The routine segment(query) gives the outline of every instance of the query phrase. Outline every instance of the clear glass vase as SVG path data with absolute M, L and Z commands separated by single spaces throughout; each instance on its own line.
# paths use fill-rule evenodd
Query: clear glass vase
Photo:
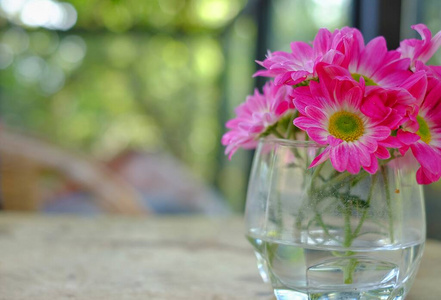
M 362 170 L 357 175 L 337 172 L 329 161 L 310 169 L 309 164 L 324 149 L 315 143 L 266 138 L 261 140 L 255 154 L 247 196 L 246 213 L 246 236 L 253 246 L 258 260 L 258 268 L 263 280 L 271 283 L 277 299 L 404 299 L 415 277 L 423 251 L 425 239 L 425 215 L 422 188 L 416 183 L 415 174 L 416 168 L 410 165 L 402 158 L 393 160 L 380 166 L 378 172 L 372 175 Z

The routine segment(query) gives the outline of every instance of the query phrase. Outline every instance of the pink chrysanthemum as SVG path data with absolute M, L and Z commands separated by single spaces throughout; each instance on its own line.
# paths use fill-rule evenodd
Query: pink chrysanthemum
M 265 67 L 254 75 L 271 77 L 275 80 L 265 86 L 262 95 L 257 91 L 236 109 L 237 117 L 227 122 L 228 132 L 223 136 L 222 141 L 230 158 L 238 148 L 255 148 L 258 137 L 273 133 L 283 128 L 284 132 L 290 132 L 291 128 L 285 128 L 286 122 L 278 122 L 287 115 L 294 116 L 294 107 L 300 115 L 292 122 L 308 134 L 309 138 L 327 147 L 311 164 L 311 168 L 329 160 L 337 171 L 355 174 L 362 168 L 371 173 L 375 173 L 379 166 L 378 160 L 391 158 L 391 152 L 413 157 L 420 166 L 417 172 L 417 181 L 421 184 L 431 183 L 441 178 L 441 95 L 441 66 L 426 66 L 427 62 L 441 45 L 441 30 L 434 37 L 424 23 L 412 26 L 423 38 L 403 40 L 397 50 L 388 51 L 384 37 L 378 37 L 366 44 L 359 29 L 346 27 L 332 32 L 321 28 L 312 43 L 298 42 L 291 43 L 291 52 L 270 52 L 265 60 L 257 63 Z
M 375 86 L 380 86 L 386 88 L 391 88 L 396 87 L 413 74 L 409 69 L 410 61 L 408 58 L 400 58 L 400 54 L 396 51 L 388 51 L 384 37 L 377 37 L 372 40 L 365 46 L 363 37 L 359 31 L 355 29 L 349 30 L 345 28 L 340 31 L 344 34 L 340 37 L 338 34 L 335 39 L 335 43 L 336 50 L 340 52 L 344 55 L 344 59 L 340 65 L 348 70 L 352 77 L 358 81 L 360 77 L 364 78 L 366 85 Z
M 291 42 L 291 53 L 280 51 L 269 53 L 266 59 L 262 62 L 257 62 L 266 69 L 257 71 L 254 76 L 274 77 L 275 84 L 295 85 L 307 80 L 317 78 L 316 65 L 321 62 L 339 65 L 347 69 L 353 78 L 358 81 L 360 77 L 363 77 L 367 85 L 379 85 L 386 88 L 395 87 L 413 74 L 409 69 L 410 59 L 406 58 L 400 58 L 400 53 L 396 51 L 388 51 L 384 37 L 378 37 L 374 39 L 365 46 L 363 37 L 360 31 L 354 28 L 345 27 L 340 30 L 336 30 L 332 33 L 325 29 L 320 29 L 313 42 L 312 46 L 304 42 Z
M 417 172 L 417 182 L 420 184 L 428 184 L 438 180 L 441 176 L 441 82 L 433 78 L 429 78 L 428 92 L 419 105 L 418 115 L 413 120 L 409 120 L 397 133 L 397 139 L 404 145 L 399 149 L 403 155 L 410 147 L 413 154 L 421 166 Z
M 385 89 L 379 86 L 365 86 L 366 83 L 364 77 L 359 78 L 359 84 L 364 87 L 365 98 L 360 108 L 362 113 L 371 118 L 371 120 L 377 123 L 388 127 L 393 130 L 397 129 L 405 120 L 406 115 L 415 110 L 416 103 L 415 99 L 419 97 L 424 97 L 426 90 L 427 80 L 425 71 L 419 71 L 415 73 L 410 73 L 410 76 L 406 77 L 396 87 Z M 324 64 L 322 62 L 321 67 L 320 80 L 329 85 L 334 78 L 352 80 L 354 79 L 348 70 L 340 66 Z
M 380 125 L 361 112 L 364 95 L 364 86 L 352 80 L 330 78 L 326 78 L 329 74 L 323 71 L 324 64 L 318 64 L 317 71 L 321 82 L 311 82 L 309 87 L 298 87 L 293 92 L 294 104 L 302 115 L 294 120 L 294 125 L 307 132 L 310 138 L 319 144 L 327 145 L 326 150 L 312 161 L 311 168 L 329 159 L 336 170 L 342 172 L 346 170 L 353 174 L 359 173 L 361 166 L 370 173 L 375 173 L 378 169 L 377 157 L 388 158 L 390 153 L 379 143 L 389 137 L 391 130 L 386 126 Z
M 303 42 L 295 42 L 291 43 L 291 53 L 281 51 L 273 52 L 269 52 L 267 58 L 263 61 L 256 61 L 266 69 L 255 72 L 254 76 L 274 77 L 274 82 L 278 85 L 282 84 L 295 85 L 306 80 L 311 79 L 315 76 L 315 63 L 322 61 L 333 63 L 343 60 L 343 55 L 339 52 L 331 49 L 334 37 L 338 30 L 333 34 L 327 29 L 322 28 L 318 32 L 311 46 L 310 44 Z
M 246 102 L 238 106 L 235 111 L 237 117 L 226 122 L 226 127 L 231 130 L 222 136 L 222 144 L 226 146 L 225 154 L 228 154 L 230 159 L 237 150 L 239 148 L 251 149 L 256 147 L 257 143 L 257 138 L 272 125 L 289 113 L 293 112 L 294 108 L 292 101 L 289 97 L 290 87 L 286 86 L 277 86 L 272 82 L 268 82 L 263 88 L 263 95 L 256 89 L 253 95 L 247 97 Z
M 421 36 L 422 40 L 414 39 L 408 39 L 404 40 L 400 43 L 400 47 L 396 50 L 401 53 L 401 57 L 407 58 L 411 58 L 411 67 L 414 68 L 416 61 L 420 61 L 425 64 L 433 55 L 438 49 L 441 45 L 441 31 L 436 34 L 433 38 L 431 32 L 426 25 L 422 24 L 417 24 L 410 27 L 417 31 Z

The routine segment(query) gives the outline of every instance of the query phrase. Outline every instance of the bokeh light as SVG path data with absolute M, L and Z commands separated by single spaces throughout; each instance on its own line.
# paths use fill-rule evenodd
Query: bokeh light
M 15 26 L 8 29 L 2 33 L 1 38 L 2 43 L 3 43 L 9 46 L 10 48 L 16 55 L 25 52 L 28 48 L 30 43 L 28 34 L 21 28 Z
M 61 59 L 68 63 L 77 64 L 81 62 L 86 54 L 87 47 L 85 41 L 80 37 L 75 35 L 71 35 L 62 39 L 59 48 L 59 55 Z
M 27 57 L 22 57 L 17 61 L 16 66 L 16 75 L 18 80 L 23 82 L 32 83 L 38 81 L 43 72 L 44 68 L 46 67 L 46 63 L 41 57 L 37 56 L 25 56 Z
M 140 52 L 136 44 L 135 38 L 131 36 L 117 36 L 110 40 L 107 49 L 107 55 L 110 61 L 115 67 L 120 68 L 126 68 L 130 66 L 134 63 L 139 61 Z
M 0 43 L 0 69 L 4 69 L 8 67 L 13 61 L 14 55 L 12 50 L 10 46 L 6 44 Z
M 40 30 L 29 33 L 30 43 L 30 47 L 36 54 L 44 56 L 50 55 L 54 53 L 58 49 L 59 45 L 59 38 L 58 34 L 52 31 Z
M 237 14 L 244 5 L 244 1 L 232 0 L 197 0 L 193 1 L 193 5 L 195 16 L 199 21 L 206 25 L 214 28 L 223 26 L 235 16 L 238 15 Z
M 223 70 L 224 64 L 224 58 L 218 42 L 210 38 L 203 38 L 195 42 L 193 52 L 193 58 L 195 62 L 194 70 L 202 79 L 206 80 L 210 80 L 219 75 L 219 73 Z
M 67 30 L 73 27 L 77 20 L 77 12 L 73 6 L 69 3 L 60 2 L 49 0 L 0 0 L 0 7 L 4 12 L 9 20 L 31 27 L 41 27 L 49 29 L 63 30 Z
M 107 161 L 130 149 L 168 153 L 178 159 L 211 186 L 218 180 L 220 167 L 219 155 L 221 151 L 220 138 L 223 126 L 221 122 L 223 94 L 234 93 L 231 101 L 243 99 L 253 83 L 251 76 L 254 65 L 252 59 L 243 60 L 243 55 L 252 58 L 256 36 L 255 20 L 246 15 L 238 17 L 247 0 L 147 0 L 104 1 L 60 0 L 0 0 L 0 17 L 5 25 L 0 31 L 0 67 L 2 71 L 0 111 L 0 120 L 9 126 L 37 133 L 55 144 Z M 234 85 L 225 92 L 222 86 L 226 72 L 234 72 Z M 232 54 L 228 59 L 224 44 L 233 35 Z M 243 188 L 234 188 L 238 196 Z
M 51 64 L 47 64 L 44 68 L 42 74 L 40 78 L 40 85 L 41 89 L 46 95 L 50 95 L 55 93 L 59 91 L 64 85 L 65 81 L 65 75 L 63 71 L 59 66 Z
M 332 30 L 335 29 L 347 13 L 347 9 L 349 8 L 350 2 L 349 0 L 329 0 L 325 1 L 317 0 L 313 0 L 313 5 L 311 11 L 313 18 L 315 24 L 319 27 L 326 27 Z

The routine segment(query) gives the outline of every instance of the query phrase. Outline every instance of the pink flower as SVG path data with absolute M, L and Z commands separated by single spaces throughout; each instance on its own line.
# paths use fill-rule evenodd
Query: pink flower
M 397 139 L 403 144 L 399 151 L 403 154 L 410 148 L 417 161 L 421 164 L 417 172 L 417 182 L 420 184 L 428 184 L 438 180 L 441 176 L 441 81 L 429 77 L 427 93 L 420 104 L 418 114 L 414 119 L 409 119 L 397 133 Z
M 378 85 L 387 88 L 397 87 L 402 82 L 413 74 L 409 69 L 410 60 L 407 58 L 400 58 L 400 54 L 396 51 L 387 51 L 386 40 L 382 37 L 373 38 L 365 47 L 363 38 L 361 34 L 358 30 L 354 29 L 350 31 L 342 28 L 343 36 L 336 35 L 335 45 L 336 49 L 344 55 L 344 59 L 340 65 L 348 70 L 352 77 L 358 81 L 362 77 L 365 81 L 366 85 L 374 86 Z
M 422 71 L 414 73 L 395 88 L 384 89 L 376 86 L 368 87 L 366 89 L 366 98 L 361 108 L 363 113 L 379 124 L 389 127 L 392 130 L 396 130 L 409 118 L 416 115 L 418 108 L 418 99 L 422 99 L 426 93 L 427 83 L 426 73 Z
M 432 78 L 439 80 L 441 80 L 441 66 L 436 66 L 426 65 L 422 62 L 420 61 L 416 61 L 415 63 L 414 70 L 415 74 L 417 72 L 423 72 L 425 73 L 427 77 Z
M 426 63 L 433 55 L 438 49 L 441 45 L 441 31 L 436 34 L 433 38 L 431 32 L 426 25 L 422 24 L 417 24 L 410 27 L 418 32 L 421 36 L 422 40 L 414 39 L 409 39 L 403 40 L 400 44 L 400 46 L 397 50 L 401 53 L 401 57 L 407 58 L 411 58 L 411 67 L 414 68 L 416 61 L 420 61 Z
M 379 143 L 389 137 L 391 130 L 387 126 L 379 125 L 369 117 L 362 113 L 361 108 L 364 98 L 364 86 L 352 80 L 334 78 L 324 71 L 325 64 L 317 64 L 317 71 L 320 79 L 319 83 L 312 81 L 309 87 L 300 87 L 293 90 L 293 102 L 302 115 L 294 120 L 294 125 L 307 132 L 310 138 L 320 144 L 327 146 L 323 153 L 316 157 L 310 167 L 313 167 L 329 159 L 336 170 L 342 172 L 346 170 L 353 174 L 359 173 L 361 166 L 370 173 L 375 173 L 378 168 L 377 157 L 384 159 L 390 156 L 386 148 Z
M 317 77 L 316 65 L 321 62 L 325 62 L 331 64 L 336 64 L 346 68 L 351 76 L 358 81 L 360 77 L 363 77 L 367 85 L 379 85 L 383 87 L 395 87 L 412 75 L 412 73 L 409 69 L 410 59 L 406 58 L 400 58 L 400 54 L 396 51 L 388 51 L 383 37 L 378 37 L 374 39 L 365 46 L 363 37 L 360 31 L 354 28 L 345 27 L 340 30 L 336 30 L 332 33 L 325 29 L 320 29 L 313 42 L 312 46 L 304 42 L 295 42 L 291 43 L 291 53 L 279 51 L 272 53 L 270 51 L 267 57 L 263 62 L 258 61 L 258 63 L 267 69 L 255 72 L 255 76 L 262 76 L 273 77 L 276 84 L 296 85 L 303 81 L 312 79 Z
M 397 86 L 386 89 L 379 86 L 365 86 L 366 83 L 364 77 L 359 78 L 359 84 L 363 87 L 364 93 L 364 97 L 360 109 L 362 113 L 370 118 L 374 122 L 381 125 L 386 126 L 393 130 L 397 129 L 404 121 L 409 112 L 415 110 L 416 102 L 416 97 L 424 97 L 426 91 L 427 81 L 425 72 L 420 71 L 415 73 L 410 72 L 410 76 L 405 76 L 401 82 Z M 341 66 L 322 64 L 319 79 L 327 84 L 331 84 L 332 80 L 336 79 L 343 80 L 353 80 L 351 73 L 346 69 Z
M 274 81 L 264 86 L 263 95 L 257 91 L 236 109 L 237 117 L 227 122 L 228 132 L 223 136 L 222 141 L 230 158 L 238 148 L 255 148 L 259 137 L 273 134 L 280 137 L 291 129 L 284 128 L 289 117 L 293 117 L 295 108 L 299 116 L 292 123 L 305 132 L 311 139 L 325 147 L 324 151 L 313 160 L 310 167 L 314 167 L 329 159 L 334 168 L 340 172 L 358 173 L 362 168 L 372 174 L 379 169 L 379 160 L 390 159 L 393 152 L 412 158 L 419 167 L 417 174 L 417 183 L 426 184 L 441 179 L 441 66 L 426 66 L 427 62 L 441 45 L 441 30 L 434 37 L 424 23 L 412 26 L 423 38 L 403 40 L 397 50 L 388 51 L 384 37 L 377 37 L 366 44 L 360 31 L 354 28 L 345 27 L 331 32 L 326 29 L 320 29 L 312 43 L 298 42 L 291 43 L 291 52 L 269 52 L 265 60 L 257 62 L 265 68 L 256 72 L 255 76 L 273 77 Z M 405 161 L 402 157 L 395 157 L 394 161 Z
M 256 89 L 253 95 L 247 97 L 246 102 L 238 106 L 235 111 L 237 117 L 226 122 L 226 127 L 231 130 L 222 136 L 222 144 L 226 146 L 225 154 L 228 154 L 230 159 L 235 152 L 241 147 L 247 149 L 255 148 L 257 144 L 257 140 L 261 134 L 265 132 L 270 126 L 278 122 L 281 118 L 294 111 L 294 107 L 291 100 L 288 95 L 292 87 L 286 86 L 277 86 L 272 82 L 268 82 L 263 88 L 263 95 Z
M 267 70 L 258 70 L 253 76 L 274 77 L 274 81 L 276 85 L 284 84 L 289 85 L 295 85 L 306 80 L 314 78 L 315 74 L 315 64 L 320 61 L 330 62 L 329 63 L 340 61 L 344 58 L 341 53 L 330 48 L 333 42 L 333 35 L 329 30 L 322 28 L 318 32 L 312 44 L 312 46 L 304 42 L 295 42 L 291 43 L 291 53 L 279 51 L 273 53 L 269 52 L 267 57 L 263 62 L 256 61 Z

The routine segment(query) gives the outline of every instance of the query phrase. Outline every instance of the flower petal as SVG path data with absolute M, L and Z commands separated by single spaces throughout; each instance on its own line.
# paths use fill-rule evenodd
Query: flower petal
M 318 108 L 314 106 L 307 106 L 305 109 L 305 114 L 311 118 L 312 118 L 318 121 L 319 122 L 324 122 L 327 118 L 326 114 L 321 110 Z
M 371 161 L 370 165 L 366 166 L 363 166 L 363 167 L 367 172 L 371 174 L 375 174 L 378 170 L 378 161 L 374 154 L 371 154 Z
M 413 144 L 419 140 L 420 140 L 420 137 L 416 134 L 408 131 L 402 130 L 401 129 L 397 131 L 397 139 L 402 143 L 405 145 L 409 145 Z
M 440 174 L 435 174 L 431 173 L 426 169 L 422 167 L 420 167 L 417 171 L 416 175 L 416 179 L 418 184 L 422 184 L 427 185 L 425 184 L 430 184 L 439 180 L 441 176 Z
M 439 155 L 428 145 L 423 142 L 416 142 L 410 146 L 413 154 L 420 164 L 425 169 L 431 173 L 436 175 L 441 174 L 441 159 Z
M 313 160 L 309 167 L 310 168 L 316 167 L 318 165 L 326 161 L 329 157 L 329 152 L 330 148 L 328 147 L 319 155 Z
M 346 143 L 341 143 L 341 144 L 335 147 L 331 148 L 330 153 L 330 160 L 332 164 L 337 171 L 342 172 L 346 170 L 348 162 L 349 156 L 349 154 L 347 150 Z
M 310 138 L 316 142 L 320 144 L 327 144 L 329 133 L 325 130 L 321 128 L 315 127 L 311 127 L 307 129 L 307 132 Z
M 384 59 L 386 55 L 387 51 L 386 40 L 382 36 L 374 38 L 370 41 L 362 51 L 360 57 L 357 70 L 356 71 L 362 74 L 367 77 L 371 77 L 378 69 L 384 65 Z
M 312 127 L 320 128 L 322 125 L 322 124 L 315 120 L 304 116 L 299 116 L 301 117 L 298 117 L 293 120 L 293 124 L 299 128 L 303 130 L 306 130 Z

